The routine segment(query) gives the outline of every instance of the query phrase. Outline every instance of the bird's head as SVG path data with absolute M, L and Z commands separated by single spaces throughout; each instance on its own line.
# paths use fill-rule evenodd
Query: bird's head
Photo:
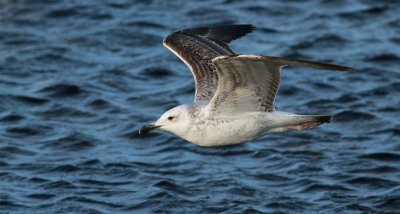
M 180 105 L 171 109 L 166 112 L 155 122 L 151 124 L 143 126 L 139 131 L 139 134 L 141 134 L 149 131 L 154 129 L 158 129 L 168 131 L 182 137 L 186 135 L 189 128 L 190 118 L 188 111 L 188 106 L 184 105 Z

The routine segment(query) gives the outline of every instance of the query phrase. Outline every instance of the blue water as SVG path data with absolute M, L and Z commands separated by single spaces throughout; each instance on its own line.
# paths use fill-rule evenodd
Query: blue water
M 306 1 L 237 1 L 233 0 L 201 1 L 156 1 L 114 0 L 100 1 L 0 0 L 0 213 L 397 213 L 400 209 L 400 5 L 398 1 L 330 1 L 326 0 Z M 277 100 L 278 110 L 304 114 L 334 113 L 334 123 L 305 131 L 272 135 L 241 145 L 217 148 L 203 148 L 187 142 L 168 133 L 157 131 L 145 136 L 138 135 L 137 131 L 141 126 L 158 118 L 161 113 L 174 106 L 193 101 L 194 88 L 191 73 L 180 60 L 162 46 L 162 39 L 171 32 L 186 27 L 231 23 L 254 24 L 259 30 L 232 43 L 232 47 L 238 53 L 280 56 L 339 64 L 354 67 L 358 72 L 344 73 L 295 68 L 285 69 L 282 73 L 282 81 Z

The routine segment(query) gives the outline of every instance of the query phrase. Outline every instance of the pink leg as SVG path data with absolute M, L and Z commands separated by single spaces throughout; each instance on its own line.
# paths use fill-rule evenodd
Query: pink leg
M 314 122 L 309 122 L 301 124 L 294 126 L 288 126 L 287 128 L 291 130 L 295 130 L 300 131 L 306 129 L 315 127 L 321 124 L 321 122 L 313 121 Z

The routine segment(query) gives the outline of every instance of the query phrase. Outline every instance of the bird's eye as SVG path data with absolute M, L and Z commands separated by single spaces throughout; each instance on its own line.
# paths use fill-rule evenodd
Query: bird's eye
M 170 121 L 172 121 L 174 118 L 175 117 L 169 116 L 167 119 Z

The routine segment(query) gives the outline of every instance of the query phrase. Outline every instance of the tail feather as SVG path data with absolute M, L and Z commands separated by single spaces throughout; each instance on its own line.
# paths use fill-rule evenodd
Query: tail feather
M 268 131 L 270 133 L 283 132 L 291 130 L 295 130 L 300 131 L 306 129 L 313 128 L 322 124 L 323 123 L 331 123 L 332 121 L 332 115 L 299 115 L 287 113 L 276 112 L 278 116 L 277 118 L 279 122 L 278 123 L 277 122 L 275 127 L 271 127 Z
M 276 127 L 269 130 L 270 133 L 277 132 L 284 132 L 290 130 L 295 130 L 300 131 L 306 129 L 312 128 L 320 125 L 323 123 L 331 123 L 332 121 L 332 115 L 288 115 L 282 120 L 282 124 Z
M 331 123 L 332 119 L 332 115 L 301 115 L 299 119 L 298 123 L 296 125 L 292 126 L 287 126 L 288 130 L 295 130 L 300 131 L 306 129 L 312 128 L 318 126 L 323 123 Z
M 315 118 L 318 122 L 325 123 L 331 123 L 332 121 L 332 115 L 316 115 Z

